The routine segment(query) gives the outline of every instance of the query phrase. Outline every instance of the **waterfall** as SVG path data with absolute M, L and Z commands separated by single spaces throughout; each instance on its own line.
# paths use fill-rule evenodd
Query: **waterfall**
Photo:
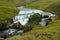
M 47 21 L 49 17 L 50 18 L 52 16 L 57 16 L 51 13 L 42 11 L 42 10 L 30 9 L 22 7 L 18 7 L 19 11 L 20 10 L 18 14 L 19 15 L 16 15 L 13 19 L 13 23 L 7 26 L 8 28 L 9 29 L 4 30 L 0 32 L 0 37 L 5 37 L 12 36 L 16 35 L 21 34 L 25 31 L 24 30 L 20 30 L 14 29 L 9 28 L 11 26 L 12 26 L 16 23 L 18 22 L 22 25 L 24 26 L 28 23 L 30 16 L 35 14 L 36 13 L 40 13 L 38 14 L 42 15 L 42 17 L 46 15 L 48 15 L 48 18 L 42 18 L 40 22 L 38 23 L 42 26 L 46 26 L 46 21 L 47 23 L 46 19 Z
M 55 16 L 54 14 L 47 12 L 45 12 L 41 10 L 31 9 L 25 8 L 22 6 L 17 8 L 20 10 L 18 15 L 13 18 L 14 23 L 20 22 L 21 24 L 21 25 L 25 26 L 27 24 L 30 17 L 30 16 L 36 14 L 34 13 L 38 13 L 43 16 L 46 15 L 50 16 L 48 17 Z M 42 23 L 46 21 L 42 21 L 38 24 L 41 24 L 43 27 Z M 46 20 L 46 19 L 45 18 L 45 20 Z

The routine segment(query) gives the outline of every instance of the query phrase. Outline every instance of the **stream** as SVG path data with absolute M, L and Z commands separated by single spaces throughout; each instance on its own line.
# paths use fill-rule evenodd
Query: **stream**
M 42 26 L 45 26 L 46 22 L 44 21 L 46 20 L 52 16 L 56 16 L 54 14 L 47 12 L 45 12 L 41 10 L 31 9 L 25 8 L 22 6 L 17 8 L 20 10 L 18 15 L 16 15 L 13 19 L 14 23 L 20 22 L 22 26 L 23 25 L 24 26 L 28 23 L 30 16 L 35 14 L 36 13 L 40 13 L 38 14 L 42 15 L 42 17 L 44 17 L 43 16 L 48 15 L 48 18 L 43 18 L 41 20 L 42 21 L 38 23 Z M 43 19 L 44 19 L 44 20 L 43 21 Z
M 19 15 L 16 15 L 13 19 L 13 23 L 10 25 L 8 26 L 11 26 L 18 22 L 22 25 L 24 26 L 28 23 L 30 16 L 35 14 L 36 13 L 40 13 L 38 14 L 42 15 L 42 18 L 44 15 L 48 15 L 48 18 L 44 18 L 43 17 L 39 23 L 41 26 L 45 26 L 46 25 L 46 21 L 44 20 L 49 20 L 47 19 L 51 17 L 52 16 L 56 16 L 54 14 L 47 12 L 45 12 L 41 10 L 31 9 L 25 8 L 22 6 L 17 8 L 20 10 L 18 14 Z M 0 37 L 6 38 L 10 36 L 20 35 L 20 34 L 24 33 L 24 30 L 21 30 L 8 28 L 8 29 L 1 31 L 0 32 Z

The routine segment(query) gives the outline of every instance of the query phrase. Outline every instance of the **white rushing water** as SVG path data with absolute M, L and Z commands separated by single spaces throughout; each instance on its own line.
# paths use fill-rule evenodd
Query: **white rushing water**
M 6 37 L 18 35 L 20 35 L 24 33 L 24 30 L 20 30 L 14 29 L 9 28 L 11 29 L 7 29 L 0 32 L 0 37 L 4 37 L 2 38 Z
M 21 6 L 22 7 L 18 7 L 19 11 L 20 10 L 18 15 L 16 15 L 13 19 L 14 23 L 20 22 L 21 24 L 21 25 L 25 26 L 27 24 L 30 17 L 30 16 L 36 14 L 34 13 L 38 13 L 43 16 L 46 15 L 50 16 L 48 17 L 54 16 L 56 16 L 51 13 L 42 11 L 42 10 L 31 9 L 25 8 Z M 41 25 L 43 24 L 41 23 L 46 21 L 42 21 L 38 24 L 42 24 Z
M 13 19 L 14 22 L 10 25 L 8 26 L 13 26 L 14 24 L 15 23 L 20 22 L 22 26 L 23 25 L 24 26 L 28 23 L 30 16 L 36 14 L 34 13 L 38 13 L 43 16 L 46 15 L 48 15 L 50 19 L 51 16 L 56 16 L 54 14 L 47 12 L 42 11 L 42 10 L 30 9 L 22 7 L 18 7 L 19 11 L 20 10 L 18 14 L 19 15 L 16 15 Z M 10 35 L 13 35 L 11 36 L 21 34 L 25 31 L 23 30 L 11 29 L 12 28 L 4 30 L 2 31 L 4 32 L 0 32 L 0 38 L 2 34 L 2 36 L 6 36 L 8 37 Z M 48 18 L 42 18 L 40 22 L 38 23 L 42 26 L 46 26 L 46 20 L 48 20 Z M 8 36 L 7 36 L 7 35 L 8 35 Z

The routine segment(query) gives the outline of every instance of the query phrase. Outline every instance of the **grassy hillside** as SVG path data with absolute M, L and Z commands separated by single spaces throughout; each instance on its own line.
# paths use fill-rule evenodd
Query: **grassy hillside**
M 18 12 L 18 11 L 17 7 L 20 6 L 24 6 L 28 8 L 39 9 L 53 13 L 58 14 L 59 16 L 60 12 L 60 1 L 59 3 L 60 0 L 0 0 L 0 19 L 4 19 L 8 17 L 9 18 L 13 18 Z M 39 26 L 39 25 L 34 28 L 30 31 L 25 33 L 21 36 L 20 35 L 14 36 L 10 38 L 5 39 L 8 40 L 21 40 L 19 39 L 24 40 L 60 40 L 60 20 L 54 20 L 53 22 L 48 25 L 49 26 L 43 27 Z
M 17 7 L 20 6 L 27 6 L 25 5 L 29 3 L 33 0 L 0 0 L 0 19 L 3 19 L 7 17 L 9 18 L 13 18 L 18 12 L 18 11 Z
M 0 19 L 4 19 L 8 17 L 9 18 L 13 18 L 18 12 L 17 6 L 22 5 L 24 5 L 21 1 L 17 0 L 0 0 Z
M 48 6 L 45 10 L 46 11 L 56 14 L 57 14 L 60 19 L 60 1 L 58 2 L 56 2 Z
M 1 14 L 0 18 L 2 18 L 2 19 L 5 18 L 5 16 L 11 18 L 11 16 L 15 16 L 18 12 L 17 8 L 18 6 L 24 6 L 28 8 L 41 9 L 43 10 L 46 9 L 50 5 L 53 3 L 60 1 L 60 0 L 0 0 L 0 14 Z M 3 10 L 3 11 L 2 11 Z M 8 13 L 8 14 L 7 13 Z M 14 15 L 15 14 L 15 15 Z M 7 15 L 7 16 L 6 15 Z
M 15 15 L 19 12 L 17 11 L 19 10 L 11 8 L 7 7 L 0 7 L 0 19 L 9 18 L 15 17 L 13 16 Z
M 42 9 L 42 10 L 46 8 L 53 3 L 58 2 L 60 1 L 60 0 L 39 0 L 37 1 L 32 3 L 28 5 L 25 5 L 29 8 L 33 8 L 38 9 Z
M 44 27 L 38 26 L 34 28 L 30 31 L 26 33 L 24 33 L 21 37 L 20 35 L 9 38 L 5 39 L 8 40 L 21 40 L 19 39 L 24 40 L 60 40 L 60 20 L 57 20 L 53 22 L 48 25 L 49 26 Z

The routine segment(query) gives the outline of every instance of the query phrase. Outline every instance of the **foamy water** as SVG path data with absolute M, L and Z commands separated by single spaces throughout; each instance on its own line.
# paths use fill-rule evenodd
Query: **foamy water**
M 48 17 L 54 16 L 56 16 L 51 13 L 42 11 L 42 10 L 30 9 L 22 7 L 18 7 L 19 11 L 20 10 L 18 14 L 19 15 L 16 15 L 13 19 L 14 23 L 20 22 L 21 24 L 21 25 L 25 26 L 27 24 L 30 17 L 30 16 L 36 14 L 34 13 L 38 13 L 43 16 L 46 15 L 50 16 Z M 38 23 L 42 25 L 42 20 L 41 23 Z M 44 20 L 43 22 L 45 22 Z

